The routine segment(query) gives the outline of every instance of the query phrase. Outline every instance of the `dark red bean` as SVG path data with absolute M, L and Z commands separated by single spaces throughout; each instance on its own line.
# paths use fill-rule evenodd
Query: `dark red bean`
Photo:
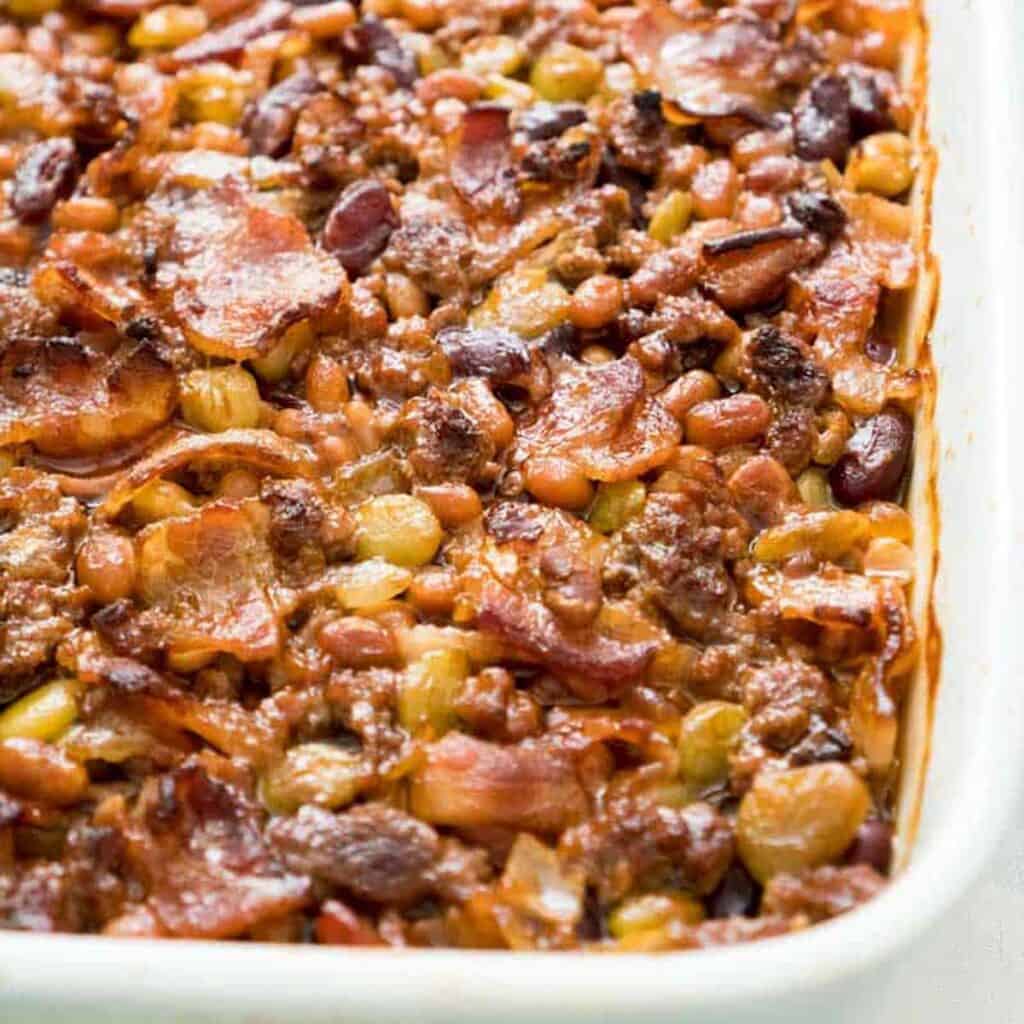
M 888 874 L 892 857 L 893 830 L 889 824 L 877 819 L 869 819 L 859 828 L 851 845 L 846 854 L 846 859 L 849 864 L 867 864 L 883 875 Z
M 888 100 L 879 84 L 878 72 L 861 65 L 846 65 L 840 71 L 849 88 L 851 125 L 854 141 L 867 135 L 892 129 L 894 125 Z
M 171 67 L 199 63 L 214 60 L 231 61 L 239 57 L 248 43 L 287 24 L 292 12 L 292 5 L 282 0 L 268 0 L 250 14 L 228 23 L 222 27 L 206 32 L 174 50 L 165 61 Z
M 710 917 L 718 919 L 741 916 L 755 916 L 760 902 L 760 888 L 758 884 L 740 863 L 735 862 L 730 867 L 722 880 L 706 901 L 707 910 Z
M 558 137 L 569 128 L 583 123 L 586 119 L 586 114 L 582 105 L 574 103 L 554 103 L 540 102 L 529 107 L 518 117 L 517 130 L 524 132 L 531 141 L 539 141 Z
M 523 340 L 509 331 L 499 328 L 452 328 L 443 329 L 436 338 L 456 375 L 483 377 L 495 383 L 505 383 L 528 371 L 530 364 L 529 352 Z
M 791 216 L 810 230 L 820 233 L 830 240 L 836 238 L 842 231 L 846 222 L 846 216 L 841 205 L 828 193 L 805 190 L 800 190 L 789 195 L 786 200 L 786 205 Z
M 355 66 L 370 64 L 378 66 L 391 73 L 398 85 L 407 87 L 415 81 L 418 75 L 415 57 L 401 45 L 397 38 L 380 19 L 372 15 L 367 15 L 358 24 L 346 30 L 342 37 L 342 52 L 348 64 Z
M 392 232 L 399 224 L 399 219 L 392 206 L 389 192 L 381 182 L 370 178 L 352 183 L 344 190 L 327 217 L 322 236 L 324 248 L 335 255 L 349 273 L 357 274 L 363 271 L 384 249 Z
M 835 75 L 828 75 L 817 78 L 796 107 L 793 120 L 795 151 L 801 159 L 815 161 L 829 159 L 838 165 L 845 163 L 851 142 L 851 120 L 849 87 L 843 79 Z
M 855 506 L 870 500 L 892 500 L 897 496 L 909 458 L 913 439 L 913 423 L 906 414 L 896 408 L 889 408 L 862 423 L 848 442 L 845 451 L 830 471 L 830 481 L 833 493 L 839 502 L 847 506 Z
M 50 139 L 31 145 L 16 168 L 9 198 L 10 207 L 19 220 L 26 223 L 38 222 L 47 216 L 59 199 L 68 197 L 74 187 L 78 171 L 78 163 L 74 144 L 70 138 L 63 137 Z
M 299 72 L 280 82 L 263 95 L 249 110 L 243 122 L 243 129 L 250 140 L 253 154 L 277 157 L 282 155 L 287 149 L 301 108 L 309 97 L 323 90 L 323 86 L 314 75 L 304 72 Z

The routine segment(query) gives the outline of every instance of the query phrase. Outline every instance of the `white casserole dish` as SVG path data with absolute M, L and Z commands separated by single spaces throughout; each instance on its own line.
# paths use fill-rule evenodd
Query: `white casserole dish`
M 1024 647 L 1018 615 L 1024 594 L 1016 563 L 1024 549 L 1024 526 L 1014 515 L 1024 497 L 1017 472 L 1020 455 L 1010 428 L 1023 357 L 1012 326 L 1024 226 L 1019 170 L 1022 153 L 1013 43 L 1024 42 L 1022 19 L 1013 0 L 932 0 L 927 5 L 932 30 L 930 132 L 939 154 L 933 241 L 945 282 L 932 344 L 939 389 L 937 420 L 941 563 L 934 604 L 943 637 L 941 681 L 933 707 L 923 679 L 909 706 L 909 720 L 921 723 L 934 713 L 930 758 L 915 844 L 904 851 L 905 868 L 887 892 L 856 913 L 792 937 L 741 947 L 649 957 L 451 952 L 407 952 L 140 941 L 0 933 L 0 1019 L 9 1024 L 61 1018 L 80 1024 L 148 1021 L 211 1024 L 344 1021 L 348 1024 L 493 1022 L 682 1021 L 695 1024 L 886 1022 L 886 975 L 904 946 L 933 924 L 979 872 L 1003 833 L 1021 783 L 1024 740 Z M 904 784 L 904 837 L 918 811 L 913 777 Z M 917 463 L 915 482 L 917 501 L 925 499 L 926 466 Z

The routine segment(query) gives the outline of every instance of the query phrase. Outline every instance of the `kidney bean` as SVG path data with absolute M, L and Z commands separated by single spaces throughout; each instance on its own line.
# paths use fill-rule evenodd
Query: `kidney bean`
M 844 164 L 851 142 L 851 121 L 849 88 L 845 80 L 835 75 L 826 75 L 815 80 L 796 108 L 793 121 L 795 149 L 801 159 L 815 161 L 829 159 L 838 165 Z
M 67 198 L 73 189 L 78 171 L 78 164 L 74 144 L 70 138 L 60 137 L 37 143 L 30 147 L 20 161 L 15 172 L 9 199 L 10 207 L 18 219 L 25 223 L 38 222 L 46 217 L 59 199 Z
M 863 66 L 851 65 L 842 68 L 841 72 L 849 88 L 851 125 L 854 138 L 860 138 L 868 135 L 890 130 L 894 127 L 888 100 L 879 85 L 876 73 Z
M 765 401 L 758 396 L 746 393 L 741 393 L 725 398 L 702 402 L 690 409 L 685 419 L 686 437 L 689 443 L 716 450 L 751 441 L 764 434 L 771 421 L 771 410 Z
M 888 874 L 891 862 L 893 833 L 890 825 L 878 819 L 870 819 L 862 824 L 855 836 L 854 840 L 847 852 L 846 859 L 849 864 L 866 864 L 874 868 L 882 875 Z
M 530 365 L 529 351 L 519 335 L 500 328 L 452 328 L 443 329 L 436 337 L 456 375 L 483 377 L 493 382 L 504 383 L 526 372 Z
M 322 85 L 312 74 L 300 72 L 282 81 L 266 92 L 250 109 L 243 123 L 243 129 L 250 140 L 253 154 L 277 157 L 284 153 L 290 141 L 300 110 L 306 99 L 323 89 Z
M 392 206 L 389 192 L 381 182 L 370 178 L 352 183 L 344 190 L 329 213 L 323 231 L 322 240 L 325 249 L 335 255 L 348 272 L 354 274 L 362 272 L 384 249 L 392 232 L 399 225 L 399 219 Z
M 709 916 L 717 919 L 741 916 L 756 916 L 760 895 L 760 886 L 740 863 L 736 862 L 731 866 L 718 886 L 707 899 L 707 908 Z
M 533 105 L 520 114 L 516 123 L 517 130 L 524 132 L 531 141 L 538 141 L 558 137 L 569 128 L 582 123 L 587 119 L 583 106 L 577 103 L 555 103 L 541 102 Z
M 372 15 L 368 15 L 344 33 L 341 44 L 344 57 L 350 65 L 374 64 L 391 73 L 398 85 L 408 87 L 419 77 L 414 56 L 401 45 L 396 37 L 380 19 Z
M 890 407 L 864 422 L 847 442 L 844 452 L 830 470 L 829 478 L 834 496 L 843 505 L 854 506 L 870 500 L 893 500 L 898 493 L 909 458 L 913 439 L 913 425 L 909 417 L 900 410 Z

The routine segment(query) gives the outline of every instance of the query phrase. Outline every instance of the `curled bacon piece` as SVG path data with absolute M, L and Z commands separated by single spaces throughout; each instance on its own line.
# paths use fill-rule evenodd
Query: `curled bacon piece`
M 603 700 L 627 686 L 643 674 L 658 645 L 650 640 L 627 642 L 597 633 L 591 629 L 569 630 L 545 605 L 522 596 L 494 581 L 488 581 L 483 585 L 477 622 L 480 629 L 498 635 L 504 643 L 526 660 L 541 664 L 560 678 L 583 700 Z
M 206 505 L 192 516 L 164 520 L 143 531 L 138 540 L 139 594 L 146 608 L 138 615 L 138 628 L 161 638 L 161 645 L 182 653 L 217 651 L 229 652 L 244 662 L 272 658 L 280 646 L 280 624 L 269 594 L 272 558 L 258 501 L 239 506 L 219 502 Z
M 426 763 L 412 776 L 411 807 L 417 816 L 431 823 L 463 827 L 495 825 L 541 832 L 558 831 L 578 820 L 586 811 L 586 798 L 571 762 L 560 751 L 534 746 L 502 746 L 476 739 L 460 733 L 449 733 L 440 741 L 427 747 Z
M 112 489 L 98 510 L 100 518 L 114 518 L 149 481 L 193 463 L 242 463 L 271 474 L 284 477 L 311 477 L 315 467 L 312 458 L 302 447 L 268 430 L 254 429 L 234 429 L 215 434 L 180 434 L 167 444 L 132 466 Z
M 292 5 L 281 0 L 267 0 L 250 13 L 223 26 L 209 31 L 175 49 L 163 62 L 171 70 L 185 65 L 213 61 L 233 61 L 240 56 L 246 44 L 272 31 L 286 26 L 292 10 Z
M 767 22 L 726 11 L 715 17 L 680 17 L 664 4 L 654 4 L 634 19 L 623 33 L 623 52 L 642 77 L 660 91 L 664 100 L 679 113 L 698 120 L 737 116 L 757 124 L 768 124 L 780 105 L 779 88 L 800 80 L 808 73 L 807 59 L 784 48 Z
M 137 812 L 123 829 L 126 861 L 148 892 L 143 914 L 132 915 L 134 934 L 168 934 L 179 937 L 222 938 L 237 936 L 260 922 L 300 908 L 308 900 L 310 884 L 306 878 L 286 873 L 262 837 L 257 809 L 236 786 L 212 776 L 202 764 L 194 762 L 151 781 L 140 798 Z M 123 931 L 116 920 L 107 930 Z
M 451 169 L 452 183 L 463 199 L 479 209 L 485 210 L 499 204 L 506 207 L 510 213 L 518 206 L 510 151 L 511 137 L 508 108 L 494 104 L 479 104 L 470 108 L 463 117 Z
M 144 436 L 171 417 L 176 403 L 177 387 L 173 369 L 145 345 L 127 344 L 108 354 L 91 349 L 74 339 L 55 338 L 37 341 L 17 339 L 0 348 L 0 445 L 30 442 L 46 454 L 58 456 L 82 455 L 108 451 Z
M 178 212 L 157 274 L 159 286 L 190 343 L 205 354 L 237 360 L 265 355 L 289 327 L 327 311 L 336 304 L 346 288 L 345 273 L 337 261 L 314 247 L 304 226 L 295 216 L 270 209 L 251 198 L 236 181 L 228 181 L 191 199 L 186 208 Z
M 742 232 L 706 241 L 704 247 L 706 273 L 704 288 L 729 313 L 742 312 L 771 303 L 781 295 L 787 286 L 791 273 L 809 264 L 822 255 L 826 247 L 820 235 L 807 233 L 802 225 L 788 224 L 777 227 Z
M 535 420 L 520 430 L 517 441 L 518 454 L 525 459 L 534 455 L 559 456 L 574 462 L 591 480 L 610 481 L 631 479 L 665 462 L 681 438 L 681 426 L 659 403 L 646 394 L 643 370 L 634 357 L 628 357 L 596 366 L 575 366 L 563 372 L 552 395 L 540 409 Z

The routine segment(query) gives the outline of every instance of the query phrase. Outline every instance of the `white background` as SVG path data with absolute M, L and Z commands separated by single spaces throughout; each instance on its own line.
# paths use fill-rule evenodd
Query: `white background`
M 863 1024 L 1024 1024 L 1024 808 L 1020 808 L 1014 829 L 1005 837 L 999 855 L 978 884 L 933 931 L 901 956 L 899 964 L 876 978 L 866 977 L 863 984 L 881 983 L 888 989 L 888 997 L 879 1003 L 887 1008 L 883 1020 L 865 1019 Z
M 975 887 L 929 935 L 899 957 L 901 961 L 873 978 L 865 979 L 866 984 L 879 983 L 888 991 L 882 1020 L 865 1018 L 863 1024 L 1024 1024 L 1024 805 L 1018 810 L 1015 827 L 1004 839 L 998 856 Z M 1020 134 L 1024 126 L 1024 98 L 1020 76 L 1009 85 L 1014 102 L 1013 130 Z M 1016 0 L 1017 22 L 1006 27 L 1015 41 L 1017 54 L 1024 54 L 1024 0 Z M 1021 751 L 1021 769 L 1024 773 L 1024 755 Z M 938 5 L 955 0 L 934 0 Z

